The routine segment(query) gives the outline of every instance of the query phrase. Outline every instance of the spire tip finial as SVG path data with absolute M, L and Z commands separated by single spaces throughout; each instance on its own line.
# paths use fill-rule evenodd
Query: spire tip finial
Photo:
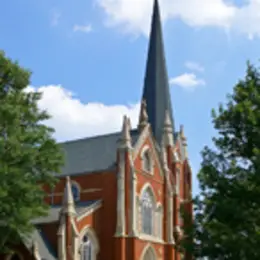
M 121 135 L 120 146 L 122 148 L 131 148 L 131 137 L 130 133 L 131 125 L 130 118 L 129 118 L 125 115 L 124 114 L 123 119 L 122 131 Z

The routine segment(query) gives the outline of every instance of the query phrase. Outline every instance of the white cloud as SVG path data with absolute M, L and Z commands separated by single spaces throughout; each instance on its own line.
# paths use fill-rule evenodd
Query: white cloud
M 59 23 L 61 17 L 61 13 L 60 12 L 56 10 L 52 10 L 51 13 L 51 25 L 53 26 L 57 26 Z
M 170 79 L 170 84 L 173 85 L 177 85 L 186 89 L 194 89 L 195 87 L 202 86 L 206 84 L 204 80 L 197 77 L 195 74 L 191 73 L 185 73 L 183 74 L 178 76 Z
M 204 67 L 198 63 L 190 61 L 189 61 L 185 63 L 185 67 L 191 70 L 200 72 L 204 72 Z
M 244 5 L 239 7 L 229 1 L 225 0 L 160 0 L 160 4 L 162 12 L 162 16 L 164 21 L 175 18 L 180 18 L 185 23 L 190 26 L 196 27 L 209 26 L 219 27 L 228 30 L 233 30 L 237 32 L 247 34 L 249 37 L 260 36 L 260 28 L 258 24 L 260 23 L 260 16 L 259 12 L 260 8 L 260 0 L 247 0 Z M 137 34 L 143 34 L 147 35 L 149 31 L 152 5 L 153 1 L 149 0 L 96 0 L 98 4 L 105 12 L 107 16 L 106 24 L 109 26 L 118 26 L 125 31 Z
M 39 103 L 39 107 L 42 109 L 46 109 L 52 117 L 48 123 L 48 125 L 52 127 L 56 130 L 55 137 L 60 141 L 86 137 L 94 135 L 103 134 L 120 130 L 122 125 L 122 120 L 124 115 L 128 115 L 130 117 L 133 127 L 137 125 L 139 110 L 139 104 L 133 104 L 128 106 L 115 104 L 116 105 L 106 105 L 101 103 L 95 102 L 85 104 L 78 99 L 69 91 L 60 86 L 52 85 L 43 86 L 37 89 L 43 93 L 42 98 Z M 35 90 L 35 88 L 30 87 L 29 90 Z
M 81 32 L 88 33 L 92 31 L 93 29 L 91 24 L 85 25 L 76 25 L 78 24 L 74 25 L 73 30 L 75 32 Z

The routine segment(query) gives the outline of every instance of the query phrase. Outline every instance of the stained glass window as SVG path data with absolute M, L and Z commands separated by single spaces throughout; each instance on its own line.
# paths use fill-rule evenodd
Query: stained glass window
M 93 246 L 91 242 L 91 241 L 87 235 L 86 234 L 83 238 L 82 245 L 81 256 L 81 260 L 94 260 L 93 250 Z
M 142 223 L 142 229 L 143 233 L 151 235 L 153 234 L 153 210 L 154 210 L 152 197 L 148 190 L 143 193 L 143 195 L 141 201 L 141 205 Z
M 80 197 L 80 191 L 78 185 L 76 183 L 72 183 L 71 187 L 72 191 L 73 198 L 75 202 L 78 201 L 79 201 Z
M 149 151 L 147 150 L 143 155 L 143 170 L 149 172 L 151 171 L 151 160 Z

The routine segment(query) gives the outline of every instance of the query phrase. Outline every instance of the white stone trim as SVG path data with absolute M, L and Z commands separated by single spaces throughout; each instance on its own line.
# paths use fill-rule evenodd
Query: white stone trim
M 175 187 L 175 191 L 177 195 L 180 193 L 181 184 L 181 180 L 180 176 L 181 178 L 180 174 L 181 176 L 181 171 L 179 167 L 176 167 L 176 172 L 175 170 L 176 174 Z
M 66 260 L 66 254 L 65 237 L 65 227 L 64 218 L 62 218 L 57 234 L 58 236 L 58 259 L 62 259 Z
M 151 175 L 155 174 L 154 173 L 154 168 L 155 166 L 152 150 L 148 145 L 146 145 L 142 148 L 140 156 L 141 157 L 142 171 L 143 171 L 148 174 Z M 144 163 L 144 157 L 147 153 L 149 160 L 149 168 L 151 169 L 146 169 Z
M 152 185 L 148 182 L 144 184 L 140 192 L 139 197 L 139 217 L 138 215 L 139 223 L 139 228 L 140 226 L 139 233 L 139 238 L 141 238 L 145 239 L 149 241 L 154 240 L 159 241 L 156 235 L 156 229 L 155 225 L 157 220 L 157 216 L 156 211 L 157 213 L 157 208 L 156 204 L 157 198 Z M 152 235 L 150 235 L 143 233 L 143 222 L 141 209 L 142 205 L 142 197 L 144 193 L 144 192 L 148 191 L 151 194 L 153 206 L 153 210 L 152 221 L 153 226 Z
M 175 244 L 175 242 L 173 236 L 173 203 L 173 193 L 168 191 L 167 194 L 167 217 L 166 221 L 167 225 L 167 242 L 170 244 Z
M 159 171 L 162 178 L 164 176 L 162 166 L 161 168 L 161 163 L 159 155 L 156 148 L 156 144 L 153 138 L 153 135 L 150 128 L 150 124 L 148 124 L 144 129 L 140 135 L 139 138 L 133 148 L 133 159 L 134 161 L 137 157 L 144 143 L 147 139 L 148 138 L 152 145 L 150 147 L 151 153 L 153 156 L 155 160 L 155 161 L 159 167 Z
M 88 225 L 82 229 L 79 236 L 78 251 L 80 256 L 80 251 L 82 243 L 82 240 L 85 235 L 87 235 L 90 239 L 92 243 L 94 251 L 94 256 L 93 260 L 96 260 L 97 258 L 97 254 L 99 253 L 100 249 L 100 247 L 99 242 L 94 229 L 89 225 Z
M 137 208 L 136 213 L 136 230 L 138 235 L 140 234 L 141 228 L 141 210 L 140 203 L 140 199 L 139 195 L 136 195 L 136 210 Z
M 41 260 L 42 259 L 39 253 L 39 250 L 37 241 L 33 241 L 33 249 L 32 247 L 33 252 L 32 252 L 35 259 L 36 260 Z
M 143 194 L 146 190 L 150 190 L 151 191 L 154 202 L 154 207 L 156 204 L 157 198 L 153 188 L 151 184 L 148 182 L 146 182 L 143 186 L 140 192 L 140 196 L 139 194 L 140 199 L 142 198 Z
M 148 251 L 151 251 L 154 256 L 154 259 L 150 259 L 153 260 L 159 259 L 157 257 L 157 253 L 153 246 L 149 243 L 149 244 L 146 245 L 142 252 L 141 257 L 140 255 L 140 260 L 144 260 L 144 258 Z
M 83 219 L 83 218 L 88 216 L 90 215 L 97 210 L 102 206 L 102 202 L 103 201 L 99 200 L 97 201 L 88 207 L 87 210 L 77 217 L 77 221 L 79 221 Z
M 133 150 L 134 152 L 133 159 L 137 159 L 136 158 L 140 150 L 148 136 L 150 127 L 150 124 L 147 124 L 139 136 L 139 137 L 133 148 L 134 148 Z
M 187 155 L 185 150 L 186 148 L 183 144 L 182 138 L 181 137 L 179 133 L 178 134 L 177 139 L 179 146 L 180 156 L 180 158 L 181 156 L 180 161 L 183 162 L 188 158 L 186 157 Z
M 166 149 L 165 147 L 161 147 L 161 156 L 162 158 L 163 168 L 166 184 L 169 191 L 173 192 L 173 186 L 170 179 L 170 174 L 171 172 L 168 166 L 167 153 Z
M 139 234 L 138 239 L 141 240 L 153 243 L 164 244 L 165 244 L 165 241 L 164 240 L 157 237 L 145 234 Z
M 74 234 L 74 236 L 79 236 L 79 232 L 77 226 L 75 222 L 75 219 L 73 218 L 71 218 L 71 222 Z
M 116 229 L 115 236 L 117 237 L 121 237 L 125 236 L 125 152 L 124 150 L 119 152 L 119 162 L 118 166 L 117 183 L 117 206 L 116 211 L 117 209 Z

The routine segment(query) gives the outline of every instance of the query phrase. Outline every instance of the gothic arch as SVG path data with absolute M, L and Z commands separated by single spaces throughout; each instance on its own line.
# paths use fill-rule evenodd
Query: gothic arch
M 142 188 L 140 192 L 140 196 L 138 197 L 142 198 L 143 194 L 147 191 L 151 194 L 153 200 L 154 206 L 156 203 L 156 196 L 154 191 L 153 188 L 150 183 L 145 183 Z
M 100 249 L 99 242 L 95 232 L 93 228 L 89 226 L 86 226 L 80 233 L 79 238 L 81 242 L 86 234 L 87 235 L 93 244 L 94 250 L 96 255 L 97 254 L 98 254 Z
M 139 214 L 140 219 L 141 229 L 141 233 L 152 236 L 156 235 L 155 234 L 156 213 L 156 197 L 151 185 L 147 182 L 143 187 L 140 194 L 139 203 L 139 208 L 140 216 Z
M 140 153 L 141 157 L 143 157 L 144 153 L 148 151 L 150 152 L 150 147 L 148 145 L 144 145 L 141 151 L 141 155 Z
M 142 166 L 142 170 L 151 174 L 153 174 L 153 170 L 154 166 L 153 158 L 151 148 L 147 145 L 146 145 L 142 148 L 141 153 Z
M 140 260 L 157 260 L 157 255 L 155 250 L 149 243 L 144 249 L 141 255 Z

